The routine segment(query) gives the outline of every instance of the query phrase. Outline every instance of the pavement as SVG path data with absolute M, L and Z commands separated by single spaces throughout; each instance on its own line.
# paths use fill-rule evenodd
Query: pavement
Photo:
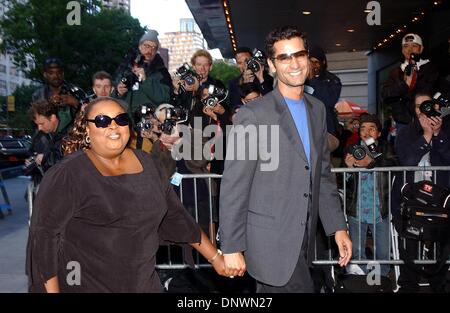
M 8 216 L 6 210 L 3 211 L 6 216 L 0 220 L 0 293 L 23 293 L 27 292 L 27 277 L 25 274 L 25 266 L 26 246 L 28 235 L 28 205 L 25 198 L 25 193 L 27 185 L 29 181 L 29 177 L 20 176 L 4 180 L 5 187 L 12 207 L 12 214 Z M 0 205 L 5 201 L 0 192 Z

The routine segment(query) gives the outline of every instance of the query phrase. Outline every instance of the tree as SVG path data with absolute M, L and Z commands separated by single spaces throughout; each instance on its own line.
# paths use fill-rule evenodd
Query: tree
M 0 0 L 8 9 L 0 23 L 0 35 L 3 39 L 0 49 L 13 55 L 15 65 L 26 73 L 27 77 L 33 80 L 41 80 L 43 61 L 50 56 L 57 56 L 63 60 L 66 80 L 80 86 L 87 91 L 91 84 L 90 79 L 92 74 L 99 70 L 105 70 L 113 74 L 127 52 L 132 48 L 137 47 L 139 39 L 145 31 L 140 25 L 138 20 L 128 15 L 124 10 L 116 9 L 100 9 L 98 0 L 82 0 L 78 1 L 81 5 L 80 25 L 68 25 L 67 16 L 71 11 L 66 8 L 68 1 L 54 0 L 28 0 L 25 4 L 18 0 Z M 27 59 L 31 59 L 36 66 L 28 67 Z
M 228 89 L 228 87 L 229 81 L 233 78 L 234 78 L 240 75 L 240 73 L 239 69 L 235 66 L 230 65 L 221 60 L 219 61 L 214 62 L 213 67 L 211 71 L 211 76 L 222 81 Z
M 32 130 L 33 126 L 33 122 L 28 115 L 28 110 L 30 106 L 32 95 L 39 86 L 33 85 L 22 85 L 18 86 L 12 95 L 14 96 L 15 100 L 15 112 L 8 112 L 8 126 L 12 128 L 16 128 Z

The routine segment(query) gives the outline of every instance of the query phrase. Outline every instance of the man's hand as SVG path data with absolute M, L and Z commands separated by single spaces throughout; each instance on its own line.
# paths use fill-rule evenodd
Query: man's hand
M 209 107 L 210 106 L 205 106 L 203 109 L 203 113 L 210 117 L 211 118 L 215 121 L 217 121 L 218 118 L 216 112 L 215 114 L 214 109 Z
M 122 97 L 122 96 L 128 92 L 128 90 L 125 84 L 121 82 L 120 82 L 117 87 L 117 89 L 118 95 Z
M 259 71 L 258 71 L 255 73 L 254 74 L 258 80 L 261 85 L 264 81 L 264 66 L 263 66 L 258 62 L 257 62 L 260 66 Z
M 442 127 L 442 118 L 440 117 L 431 117 L 430 120 L 431 120 L 430 123 L 433 133 L 434 136 L 436 136 L 439 134 Z
M 167 149 L 171 151 L 174 145 L 178 144 L 181 140 L 180 133 L 179 135 L 178 124 L 177 126 L 173 128 L 172 134 L 169 135 L 164 133 L 165 132 L 161 133 L 161 134 L 159 138 L 161 142 Z
M 223 255 L 225 264 L 225 273 L 228 277 L 232 278 L 236 276 L 243 276 L 246 270 L 246 266 L 244 257 L 242 253 L 240 252 L 236 252 L 238 253 L 226 254 Z
M 135 74 L 139 77 L 139 81 L 142 82 L 146 80 L 146 76 L 144 68 L 140 67 L 134 66 L 133 70 L 134 74 Z
M 433 120 L 427 117 L 425 114 L 421 113 L 419 115 L 419 122 L 424 132 L 423 137 L 424 135 L 425 140 L 429 143 L 431 140 L 434 132 L 432 124 L 431 124 Z
M 352 256 L 352 243 L 347 231 L 348 230 L 340 230 L 335 232 L 335 241 L 338 247 L 339 251 L 339 262 L 338 262 L 341 267 L 346 266 L 350 260 Z
M 352 154 L 347 153 L 346 157 L 345 158 L 345 163 L 349 168 L 356 167 L 368 167 L 373 161 L 373 160 L 367 153 L 366 156 L 361 160 L 356 160 L 353 156 Z
M 243 83 L 250 83 L 254 81 L 255 76 L 251 70 L 248 69 L 243 72 Z

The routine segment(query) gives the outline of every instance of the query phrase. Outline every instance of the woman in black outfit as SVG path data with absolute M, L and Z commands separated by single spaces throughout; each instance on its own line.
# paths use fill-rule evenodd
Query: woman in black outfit
M 90 102 L 77 119 L 73 130 L 65 141 L 64 148 L 66 153 L 70 153 L 61 163 L 52 167 L 44 177 L 35 201 L 35 210 L 32 218 L 27 253 L 27 272 L 30 278 L 30 292 L 162 292 L 162 286 L 155 269 L 155 256 L 161 240 L 179 243 L 189 243 L 205 257 L 219 274 L 224 274 L 223 257 L 183 207 L 155 160 L 144 152 L 127 148 L 130 135 L 130 120 L 121 101 L 110 98 L 103 98 Z

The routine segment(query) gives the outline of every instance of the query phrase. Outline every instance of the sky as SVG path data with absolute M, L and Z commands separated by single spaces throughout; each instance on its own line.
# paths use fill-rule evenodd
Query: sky
M 185 1 L 183 0 L 131 0 L 131 16 L 138 18 L 142 26 L 147 26 L 148 28 L 155 29 L 162 35 L 166 32 L 180 31 L 179 20 L 181 18 L 193 18 L 193 17 Z
M 131 0 L 131 15 L 140 21 L 141 26 L 147 26 L 148 28 L 157 30 L 160 36 L 167 32 L 173 32 L 180 31 L 179 18 L 193 18 L 192 14 L 189 9 L 185 1 L 186 0 Z M 218 48 L 210 51 L 214 59 L 221 59 L 222 56 Z M 201 32 L 197 26 L 196 31 Z

